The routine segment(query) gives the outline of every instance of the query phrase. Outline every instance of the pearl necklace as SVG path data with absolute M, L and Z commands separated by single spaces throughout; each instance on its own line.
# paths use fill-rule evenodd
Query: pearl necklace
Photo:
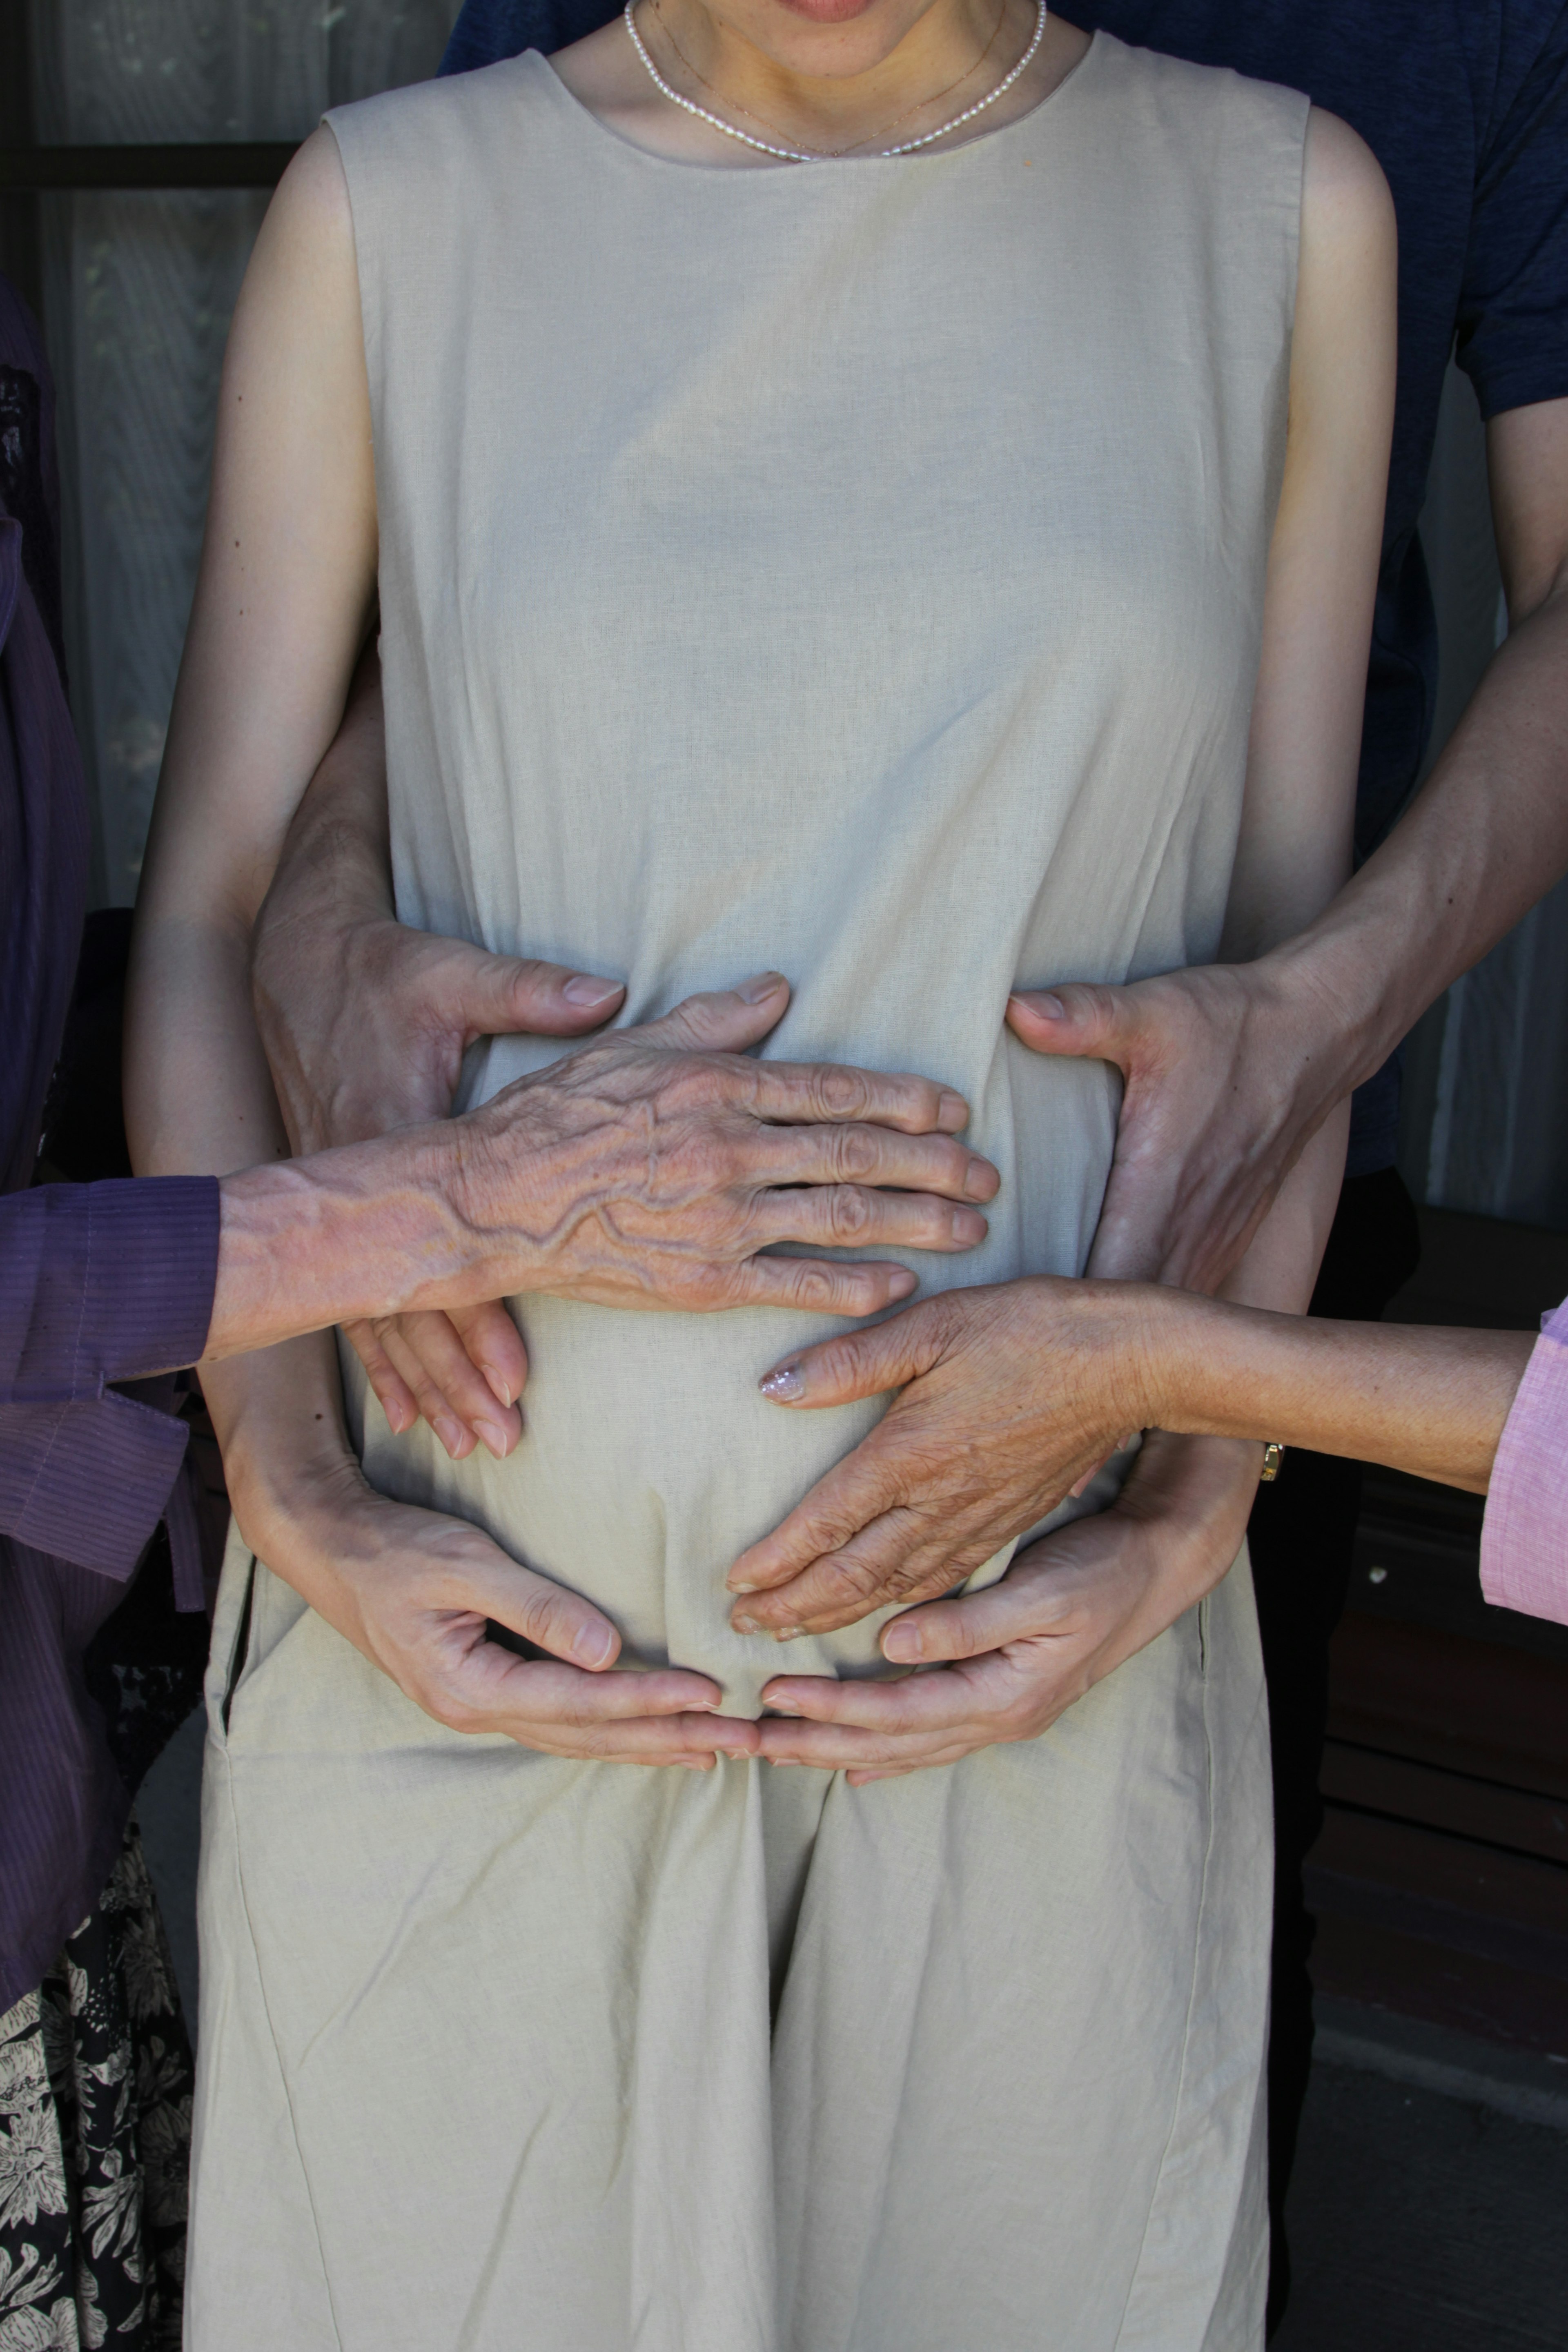
M 634 48 L 657 89 L 669 101 L 694 117 L 754 150 L 786 161 L 814 163 L 841 158 L 809 151 L 777 146 L 754 137 L 675 90 L 659 74 L 637 28 L 634 15 L 635 0 L 626 0 L 624 17 Z M 916 151 L 944 136 L 989 108 L 1016 82 L 1035 57 L 1043 38 L 1047 16 L 1047 0 L 1037 0 L 1037 20 L 1029 46 L 1007 75 L 985 97 L 930 132 L 879 152 L 882 160 Z
M 937 93 L 908 108 L 877 131 L 864 135 L 843 150 L 814 151 L 822 160 L 843 160 L 888 135 L 915 114 L 939 102 L 982 70 L 1000 36 L 1007 14 L 1007 0 L 1003 0 L 992 33 L 979 57 L 957 79 Z M 683 52 L 663 16 L 659 0 L 652 0 L 652 13 L 677 59 L 692 79 L 711 95 L 722 98 L 722 94 L 696 68 Z M 737 101 L 729 101 L 731 113 L 742 115 L 779 139 L 786 136 L 775 126 Z

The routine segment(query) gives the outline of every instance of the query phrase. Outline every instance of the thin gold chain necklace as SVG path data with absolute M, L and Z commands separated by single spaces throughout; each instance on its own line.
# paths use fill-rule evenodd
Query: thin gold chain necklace
M 757 138 L 674 89 L 659 73 L 645 46 L 635 22 L 635 0 L 626 0 L 624 19 L 637 54 L 660 94 L 681 110 L 752 149 L 789 162 L 809 163 L 840 159 L 833 154 L 776 145 Z M 1026 51 L 1002 80 L 984 98 L 928 133 L 879 151 L 883 160 L 916 151 L 944 136 L 996 102 L 1018 79 L 1038 51 L 1047 22 L 1047 0 L 1037 0 L 1037 26 Z
M 943 100 L 981 70 L 995 45 L 1006 17 L 1006 0 L 1003 1 L 992 33 L 978 58 L 952 83 L 904 110 L 899 117 L 837 151 L 810 151 L 820 160 L 841 160 L 859 149 L 887 136 L 921 111 Z M 652 0 L 652 11 L 677 59 L 699 85 L 738 114 L 773 132 L 775 138 L 788 137 L 777 126 L 735 100 L 726 99 L 686 57 L 662 14 L 660 0 Z

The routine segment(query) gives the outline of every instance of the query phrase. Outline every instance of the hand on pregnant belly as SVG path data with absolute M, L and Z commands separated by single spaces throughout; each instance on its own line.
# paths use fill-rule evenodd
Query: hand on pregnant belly
M 509 1087 L 465 1120 L 463 1214 L 489 1241 L 485 1278 L 497 1297 L 535 1291 L 618 1307 L 706 1312 L 758 1304 L 852 1317 L 871 1314 L 910 1295 L 917 1277 L 897 1263 L 763 1255 L 775 1244 L 816 1249 L 901 1248 L 949 1253 L 972 1249 L 988 1230 L 977 1206 L 998 1190 L 997 1171 L 956 1139 L 969 1108 L 953 1091 L 918 1076 L 752 1058 L 745 1051 L 775 1026 L 788 1003 L 787 982 L 763 975 L 737 991 L 691 997 L 660 1021 L 605 1037 Z
M 790 1409 L 817 1409 L 900 1390 L 888 1412 L 858 1446 L 825 1475 L 775 1531 L 748 1550 L 731 1571 L 730 1587 L 744 1596 L 731 1613 L 737 1631 L 792 1635 L 834 1631 L 890 1604 L 906 1604 L 944 1594 L 1048 1513 L 1145 1419 L 1139 1288 L 1040 1278 L 948 1292 L 868 1331 L 847 1333 L 790 1357 L 763 1380 L 763 1393 Z

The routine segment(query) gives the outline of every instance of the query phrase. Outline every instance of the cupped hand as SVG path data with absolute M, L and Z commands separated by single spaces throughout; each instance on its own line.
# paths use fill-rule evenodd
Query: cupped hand
M 1037 1278 L 951 1292 L 921 1303 L 872 1329 L 847 1333 L 789 1357 L 762 1380 L 763 1393 L 787 1408 L 810 1411 L 896 1390 L 901 1391 L 868 1437 L 821 1479 L 778 1528 L 742 1556 L 730 1575 L 735 1630 L 784 1638 L 835 1630 L 889 1604 L 908 1604 L 951 1590 L 1016 1537 L 1040 1521 L 1144 1420 L 1147 1292 L 1131 1286 Z
M 373 1491 L 351 1461 L 295 1485 L 290 1509 L 247 1534 L 262 1558 L 428 1715 L 449 1729 L 468 1734 L 501 1734 L 530 1748 L 564 1757 L 710 1769 L 718 1753 L 754 1753 L 759 1739 L 755 1724 L 717 1715 L 721 1692 L 709 1677 L 683 1670 L 612 1671 L 621 1645 L 616 1629 L 593 1604 L 513 1560 L 477 1528 L 434 1511 L 395 1503 Z M 549 1655 L 525 1658 L 490 1637 L 490 1624 L 504 1626 Z
M 1304 985 L 1286 987 L 1277 957 L 1253 962 L 1195 967 L 1124 985 L 1071 983 L 1013 995 L 1005 1017 L 1018 1039 L 1037 1053 L 1101 1059 L 1121 1068 L 1125 1085 L 1112 1168 L 1087 1271 L 1092 1276 L 1159 1280 L 1213 1295 L 1237 1266 L 1303 1149 L 1363 1072 L 1346 1061 L 1346 1021 Z
M 852 1786 L 956 1760 L 980 1748 L 1036 1738 L 1087 1691 L 1162 1633 L 1218 1584 L 1240 1550 L 1261 1456 L 1256 1444 L 1152 1434 L 1115 1505 L 1048 1535 L 1017 1556 L 1000 1582 L 976 1593 L 915 1608 L 885 1627 L 880 1646 L 890 1662 L 922 1669 L 893 1682 L 779 1675 L 764 1685 L 760 1753 L 770 1763 L 845 1770 Z
M 995 1169 L 956 1139 L 969 1110 L 957 1093 L 924 1077 L 826 1064 L 754 1059 L 745 1051 L 774 1027 L 788 1003 L 788 984 L 777 974 L 763 974 L 734 991 L 693 996 L 659 1021 L 609 1035 L 512 1085 L 459 1122 L 460 1210 L 467 1231 L 480 1236 L 479 1277 L 506 1293 L 536 1290 L 616 1307 L 703 1312 L 760 1305 L 847 1316 L 868 1315 L 910 1294 L 917 1278 L 899 1263 L 768 1255 L 779 1244 L 821 1249 L 903 1248 L 950 1254 L 973 1248 L 988 1230 L 976 1203 L 992 1199 L 1000 1182 Z

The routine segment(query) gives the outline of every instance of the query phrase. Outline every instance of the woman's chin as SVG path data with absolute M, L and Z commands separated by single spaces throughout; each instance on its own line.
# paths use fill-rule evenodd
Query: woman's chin
M 837 25 L 850 22 L 861 16 L 877 5 L 877 0 L 779 0 L 779 4 L 794 15 L 811 23 L 824 25 Z

